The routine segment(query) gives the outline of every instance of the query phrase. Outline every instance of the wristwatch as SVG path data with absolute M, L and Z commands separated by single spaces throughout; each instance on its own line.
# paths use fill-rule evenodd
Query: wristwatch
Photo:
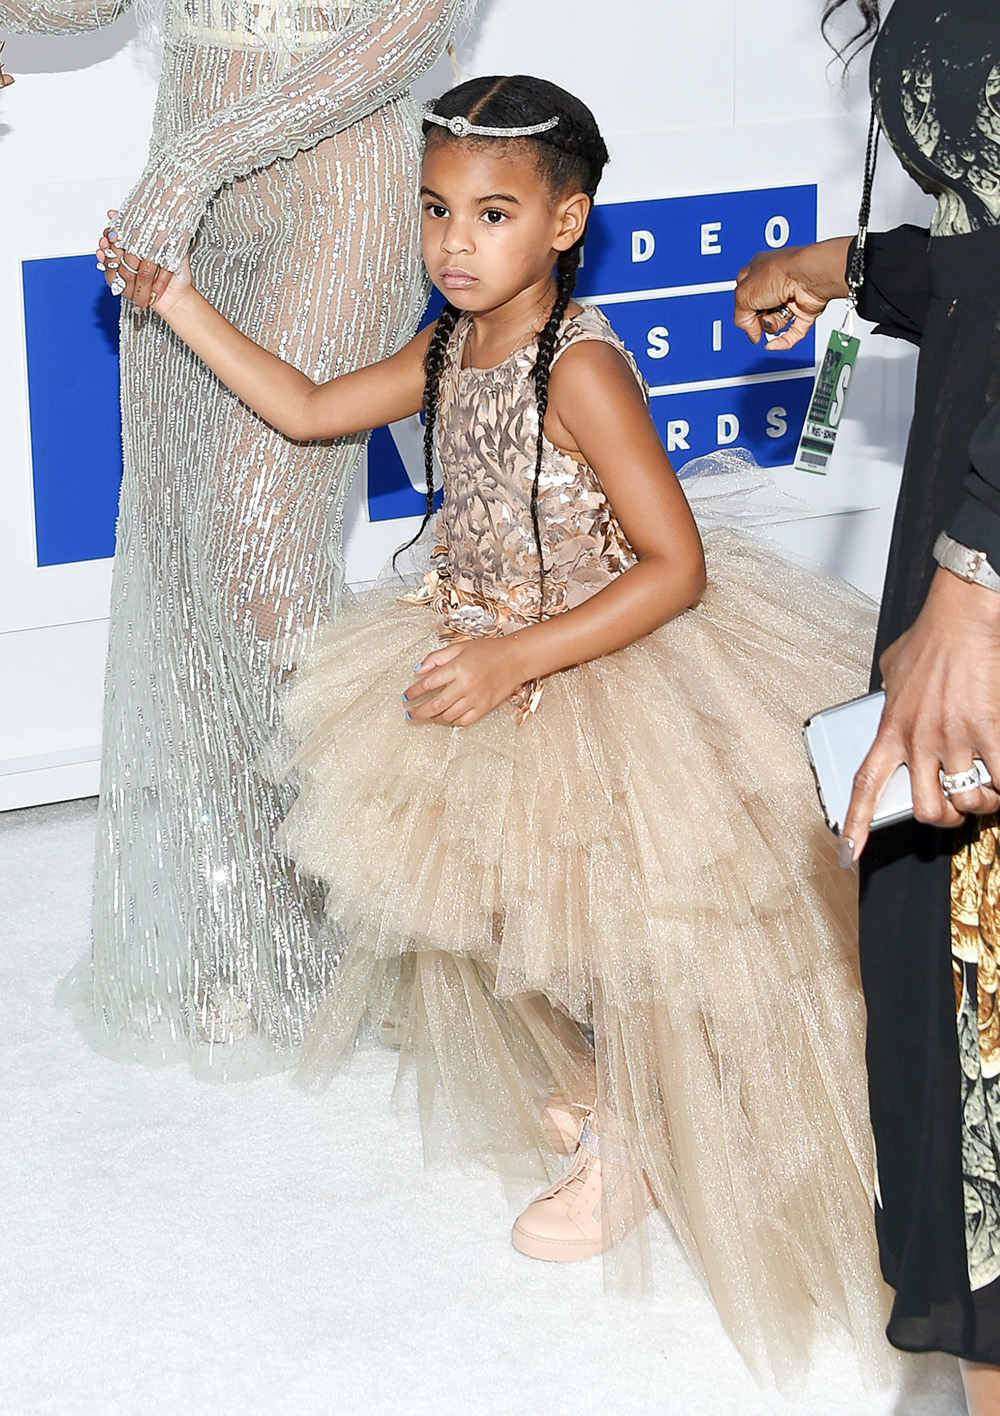
M 1000 576 L 990 563 L 984 551 L 972 549 L 955 540 L 946 533 L 941 532 L 935 541 L 932 554 L 938 565 L 968 582 L 975 583 L 1000 593 Z

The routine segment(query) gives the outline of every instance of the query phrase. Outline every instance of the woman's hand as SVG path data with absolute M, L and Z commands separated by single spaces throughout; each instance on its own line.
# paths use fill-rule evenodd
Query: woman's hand
M 739 271 L 734 297 L 734 321 L 756 345 L 765 334 L 769 335 L 768 348 L 778 350 L 790 348 L 802 339 L 831 299 L 848 295 L 845 271 L 851 237 L 840 237 L 813 244 L 759 252 Z
M 174 276 L 153 261 L 140 259 L 137 255 L 123 251 L 119 244 L 113 226 L 108 226 L 99 241 L 96 257 L 108 284 L 117 293 L 130 300 L 141 310 L 162 301 L 168 289 L 176 284 L 173 296 L 167 304 L 173 304 L 186 286 L 191 284 L 190 270 L 186 260 L 183 271 Z M 112 223 L 118 212 L 108 211 L 108 215 Z M 116 279 L 124 284 L 114 289 Z
M 4 72 L 2 62 L 0 62 L 0 90 L 14 83 L 14 77 Z M 0 40 L 0 53 L 4 49 L 5 41 Z
M 419 677 L 404 693 L 407 715 L 413 722 L 434 722 L 451 727 L 467 727 L 485 716 L 514 693 L 523 681 L 517 668 L 511 642 L 509 638 L 476 639 L 453 644 L 431 652 L 415 670 Z
M 1000 810 L 1000 793 L 994 785 L 944 796 L 938 771 L 953 774 L 970 768 L 975 757 L 981 760 L 1000 787 L 1000 593 L 963 580 L 945 569 L 938 569 L 923 607 L 914 625 L 887 649 L 879 661 L 887 700 L 878 735 L 858 773 L 842 833 L 841 860 L 846 866 L 859 857 L 866 843 L 877 800 L 896 767 L 905 762 L 910 770 L 915 818 L 940 827 L 958 827 L 965 814 L 991 814 Z

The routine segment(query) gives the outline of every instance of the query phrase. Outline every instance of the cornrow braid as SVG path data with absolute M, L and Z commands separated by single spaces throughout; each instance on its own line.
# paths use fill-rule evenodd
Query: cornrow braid
M 438 319 L 424 358 L 425 379 L 423 396 L 424 422 L 423 445 L 426 497 L 426 506 L 423 518 L 414 536 L 394 553 L 392 560 L 394 568 L 398 556 L 415 544 L 432 518 L 434 510 L 434 457 L 440 381 L 448 344 L 461 312 L 450 303 L 446 303 Z
M 538 620 L 543 619 L 545 584 L 545 561 L 538 506 L 539 491 L 544 449 L 544 424 L 548 402 L 549 377 L 557 346 L 560 329 L 575 286 L 582 250 L 582 244 L 578 243 L 559 255 L 556 273 L 557 292 L 552 310 L 538 338 L 538 347 L 533 372 L 537 412 L 536 458 L 530 498 L 530 511 L 539 568 L 539 597 Z

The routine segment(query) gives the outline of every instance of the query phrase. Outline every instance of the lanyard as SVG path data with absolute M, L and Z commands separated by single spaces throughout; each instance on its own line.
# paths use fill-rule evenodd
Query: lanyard
M 865 258 L 873 188 L 881 129 L 874 102 L 871 109 L 866 148 L 864 178 L 858 220 L 858 229 L 847 272 L 848 296 L 845 317 L 842 327 L 848 334 L 853 334 L 855 312 L 865 273 Z

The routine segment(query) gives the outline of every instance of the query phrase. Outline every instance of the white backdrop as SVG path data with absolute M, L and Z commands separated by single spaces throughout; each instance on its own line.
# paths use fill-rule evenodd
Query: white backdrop
M 17 83 L 0 97 L 0 305 L 6 316 L 0 324 L 0 809 L 89 794 L 97 789 L 101 689 L 111 562 L 103 560 L 36 566 L 21 278 L 21 261 L 91 250 L 107 208 L 118 204 L 143 166 L 156 81 L 127 17 L 105 31 L 80 37 L 9 37 L 4 58 Z M 573 90 L 592 106 L 608 139 L 613 159 L 600 196 L 610 202 L 809 183 L 818 184 L 818 234 L 848 232 L 855 221 L 867 116 L 864 62 L 844 88 L 818 33 L 819 0 L 617 0 L 483 0 L 477 22 L 459 46 L 462 74 L 535 71 Z M 876 594 L 880 583 L 912 392 L 913 351 L 874 337 L 864 344 L 833 471 L 824 479 L 790 471 L 777 474 L 783 486 L 808 500 L 817 515 L 783 529 L 780 538 Z M 348 529 L 348 574 L 366 579 L 407 533 L 406 521 L 367 523 L 364 475 L 352 491 Z M 876 188 L 874 227 L 925 218 L 928 204 L 885 153 Z M 445 62 L 420 85 L 426 96 L 454 82 Z

